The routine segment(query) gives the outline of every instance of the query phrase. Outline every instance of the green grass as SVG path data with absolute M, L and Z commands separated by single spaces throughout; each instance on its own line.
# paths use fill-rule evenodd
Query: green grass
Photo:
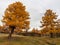
M 31 36 L 33 37 L 29 36 L 25 36 L 13 35 L 12 39 L 10 40 L 7 39 L 8 34 L 0 34 L 0 45 L 54 45 L 52 44 L 60 45 L 60 38 L 54 38 L 42 37 L 35 37 Z

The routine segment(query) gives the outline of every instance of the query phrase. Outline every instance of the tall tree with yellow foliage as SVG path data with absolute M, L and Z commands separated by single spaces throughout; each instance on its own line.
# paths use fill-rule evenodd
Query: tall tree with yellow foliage
M 45 27 L 45 30 L 55 30 L 55 27 L 57 22 L 56 21 L 57 17 L 56 13 L 55 13 L 51 10 L 50 9 L 46 10 L 46 11 L 43 17 L 42 18 L 42 22 L 41 20 L 42 26 L 40 27 Z M 51 36 L 52 38 L 52 33 Z
M 6 25 L 10 26 L 8 27 L 11 28 L 11 31 L 9 35 L 9 37 L 10 39 L 13 33 L 15 28 L 18 27 L 21 29 L 26 29 L 24 30 L 29 29 L 29 23 L 30 25 L 29 17 L 29 13 L 24 9 L 26 9 L 24 5 L 20 2 L 16 2 L 14 3 L 9 5 L 8 8 L 6 8 L 3 18 L 2 22 Z

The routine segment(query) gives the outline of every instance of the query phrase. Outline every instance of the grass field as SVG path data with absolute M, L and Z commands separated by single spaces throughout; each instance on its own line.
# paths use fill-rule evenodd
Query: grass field
M 60 38 L 54 38 L 42 37 L 34 37 L 32 36 L 33 37 L 27 36 L 25 36 L 13 35 L 12 39 L 10 40 L 7 39 L 8 34 L 0 34 L 0 45 L 60 45 Z

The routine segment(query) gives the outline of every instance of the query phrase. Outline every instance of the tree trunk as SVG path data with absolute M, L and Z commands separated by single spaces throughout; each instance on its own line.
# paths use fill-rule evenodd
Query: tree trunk
M 26 30 L 26 34 L 28 32 L 27 28 Z
M 53 33 L 50 33 L 50 37 L 53 38 L 54 37 Z
M 15 26 L 10 26 L 11 30 L 10 34 L 9 34 L 8 38 L 11 39 L 13 33 L 15 28 Z
M 28 27 L 26 30 L 26 33 L 28 33 Z

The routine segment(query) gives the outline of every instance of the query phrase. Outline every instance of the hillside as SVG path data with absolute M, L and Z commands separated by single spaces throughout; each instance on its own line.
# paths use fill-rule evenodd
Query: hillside
M 60 45 L 60 38 L 54 38 L 42 37 L 34 37 L 32 36 L 33 37 L 29 36 L 25 36 L 13 35 L 12 39 L 10 40 L 7 39 L 8 34 L 0 34 L 0 45 Z

